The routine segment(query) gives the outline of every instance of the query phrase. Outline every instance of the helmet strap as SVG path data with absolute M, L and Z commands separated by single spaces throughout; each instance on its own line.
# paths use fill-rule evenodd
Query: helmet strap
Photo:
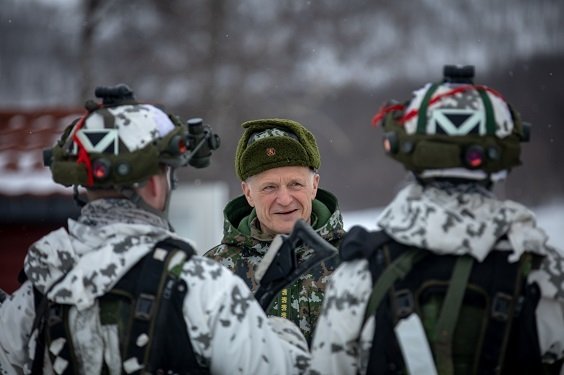
M 88 203 L 87 200 L 86 200 L 80 196 L 80 194 L 78 190 L 78 185 L 73 185 L 73 198 L 76 204 L 81 208 L 85 206 Z

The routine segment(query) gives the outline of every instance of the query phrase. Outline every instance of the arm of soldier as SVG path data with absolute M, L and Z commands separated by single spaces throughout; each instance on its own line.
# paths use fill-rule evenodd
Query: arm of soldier
M 309 354 L 307 349 L 282 338 L 276 333 L 261 307 L 243 281 L 218 263 L 201 257 L 194 257 L 184 265 L 182 276 L 188 285 L 188 292 L 184 304 L 184 313 L 189 333 L 194 349 L 208 364 L 212 373 L 223 374 L 290 374 L 303 372 L 309 360 Z
M 0 374 L 5 374 L 20 373 L 23 367 L 29 360 L 27 348 L 35 316 L 33 292 L 31 283 L 27 280 L 21 287 L 8 297 L 0 306 L 0 339 Z
M 328 281 L 331 274 L 337 267 L 335 259 L 330 259 L 321 262 L 311 269 L 309 273 L 305 274 L 300 277 L 303 291 L 301 292 L 305 295 L 300 295 L 300 299 L 304 297 L 307 301 L 307 305 L 302 304 L 308 308 L 302 315 L 300 327 L 304 334 L 311 339 L 317 321 L 321 313 L 321 309 Z M 307 324 L 303 323 L 304 318 Z
M 560 253 L 553 249 L 550 249 L 549 253 L 543 262 L 540 269 L 530 273 L 527 280 L 531 283 L 537 283 L 540 289 L 541 296 L 536 309 L 536 317 L 540 348 L 543 359 L 548 362 L 561 360 L 564 359 L 564 274 L 562 268 L 564 260 Z M 564 366 L 561 371 L 564 373 Z
M 373 331 L 373 325 L 362 326 L 364 313 L 372 287 L 371 277 L 366 260 L 356 260 L 341 264 L 331 276 L 326 289 L 321 313 L 315 331 L 312 346 L 310 374 L 357 374 L 360 369 L 360 355 L 370 347 Z

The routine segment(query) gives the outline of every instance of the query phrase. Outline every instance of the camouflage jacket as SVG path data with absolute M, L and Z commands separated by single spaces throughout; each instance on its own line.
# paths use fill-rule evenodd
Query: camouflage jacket
M 425 249 L 438 254 L 470 254 L 480 262 L 494 249 L 508 252 L 508 261 L 516 261 L 525 250 L 545 257 L 541 267 L 528 275 L 528 283 L 538 283 L 542 297 L 539 302 L 536 312 L 540 349 L 544 360 L 548 362 L 564 358 L 564 258 L 561 252 L 547 245 L 547 237 L 543 230 L 537 227 L 533 213 L 516 202 L 498 200 L 477 185 L 460 186 L 449 188 L 424 187 L 415 183 L 403 189 L 389 206 L 384 209 L 378 221 L 379 226 L 397 242 Z M 363 326 L 363 317 L 374 285 L 366 258 L 342 263 L 332 275 L 328 285 L 322 311 L 311 348 L 312 353 L 310 374 L 365 374 L 376 329 L 374 317 L 369 318 Z
M 63 228 L 50 233 L 32 245 L 27 255 L 24 267 L 28 280 L 0 305 L 0 374 L 29 373 L 35 350 L 36 331 L 32 332 L 35 314 L 33 286 L 57 303 L 71 305 L 67 323 L 71 332 L 73 353 L 78 363 L 78 372 L 82 374 L 101 374 L 104 366 L 113 374 L 121 374 L 127 364 L 129 370 L 136 370 L 140 365 L 120 357 L 118 330 L 116 326 L 103 324 L 99 312 L 98 297 L 109 291 L 136 262 L 153 249 L 155 244 L 166 237 L 178 237 L 169 231 L 167 221 L 145 210 L 138 209 L 132 202 L 122 199 L 105 199 L 92 202 L 83 207 L 79 221 L 69 220 L 68 232 Z M 183 303 L 182 312 L 194 353 L 199 362 L 215 374 L 261 374 L 265 373 L 300 374 L 307 365 L 309 355 L 306 341 L 297 326 L 280 318 L 268 318 L 245 284 L 229 270 L 212 260 L 195 255 L 185 263 L 180 257 L 171 267 L 182 265 L 180 276 L 189 288 Z M 46 352 L 44 373 L 53 373 L 53 366 L 61 370 L 66 362 L 57 358 L 52 365 Z M 46 350 L 57 353 L 56 346 L 55 340 Z
M 220 262 L 233 271 L 244 280 L 254 293 L 257 288 L 257 284 L 254 278 L 255 269 L 268 249 L 273 238 L 265 235 L 257 229 L 255 211 L 248 205 L 245 196 L 241 196 L 228 203 L 224 211 L 224 237 L 221 244 L 208 251 L 205 255 Z M 309 341 L 319 314 L 328 277 L 334 270 L 338 264 L 338 257 L 333 257 L 317 265 L 291 285 L 283 290 L 275 300 L 268 314 L 287 318 L 296 323 Z M 337 247 L 344 234 L 342 217 L 335 196 L 319 188 L 312 209 L 312 226 L 320 236 Z M 305 247 L 297 250 L 298 262 L 308 258 L 313 250 Z M 240 224 L 244 219 L 251 222 L 251 233 L 241 228 Z

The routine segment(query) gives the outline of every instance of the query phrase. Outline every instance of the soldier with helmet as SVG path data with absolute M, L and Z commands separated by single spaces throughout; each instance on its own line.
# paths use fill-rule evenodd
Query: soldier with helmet
M 547 234 L 536 225 L 534 214 L 518 202 L 497 200 L 492 191 L 492 186 L 520 162 L 520 143 L 528 140 L 529 128 L 498 91 L 473 83 L 474 67 L 445 66 L 443 81 L 428 84 L 415 92 L 408 102 L 385 105 L 373 119 L 384 131 L 384 148 L 388 156 L 400 162 L 414 177 L 383 211 L 377 221 L 380 230 L 370 232 L 359 226 L 351 228 L 340 246 L 342 264 L 331 276 L 312 345 L 311 374 L 403 373 L 432 374 L 540 373 L 560 370 L 564 356 L 564 280 L 562 254 L 547 244 Z
M 85 114 L 69 126 L 54 147 L 45 153 L 45 162 L 50 168 L 55 182 L 69 186 L 86 188 L 87 199 L 77 220 L 69 219 L 68 226 L 49 233 L 31 246 L 25 260 L 22 285 L 0 305 L 0 374 L 25 373 L 89 374 L 192 373 L 242 374 L 261 373 L 299 373 L 307 364 L 309 356 L 305 339 L 297 327 L 286 320 L 267 317 L 244 282 L 217 262 L 196 255 L 189 241 L 173 233 L 167 217 L 167 207 L 174 184 L 174 169 L 188 165 L 199 167 L 207 165 L 211 151 L 219 146 L 219 138 L 199 120 L 186 124 L 155 106 L 137 102 L 126 85 L 95 90 L 102 103 L 87 101 Z

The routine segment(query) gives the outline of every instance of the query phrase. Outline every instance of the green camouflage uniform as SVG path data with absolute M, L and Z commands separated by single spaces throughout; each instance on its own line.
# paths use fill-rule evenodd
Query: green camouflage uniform
M 269 247 L 273 237 L 260 231 L 255 211 L 247 202 L 244 196 L 240 196 L 228 203 L 224 211 L 224 237 L 221 244 L 208 251 L 205 255 L 223 264 L 243 279 L 254 293 L 258 287 L 254 277 L 255 269 L 262 259 Z M 287 288 L 281 291 L 270 308 L 269 314 L 284 317 L 289 319 L 299 326 L 309 342 L 319 314 L 328 277 L 334 270 L 338 264 L 338 255 L 320 263 Z M 318 234 L 337 248 L 344 234 L 342 216 L 339 209 L 336 197 L 332 194 L 319 188 L 316 198 L 313 202 L 311 224 Z M 310 248 L 303 247 L 297 250 L 297 257 L 299 263 L 308 258 L 314 251 Z

